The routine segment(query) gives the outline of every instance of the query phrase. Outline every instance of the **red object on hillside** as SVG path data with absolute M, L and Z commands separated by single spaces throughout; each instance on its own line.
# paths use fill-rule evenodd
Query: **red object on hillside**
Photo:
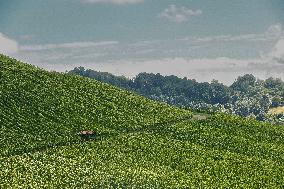
M 91 130 L 83 130 L 78 133 L 78 134 L 81 138 L 82 140 L 86 140 L 95 139 L 96 135 L 96 132 L 95 132 Z

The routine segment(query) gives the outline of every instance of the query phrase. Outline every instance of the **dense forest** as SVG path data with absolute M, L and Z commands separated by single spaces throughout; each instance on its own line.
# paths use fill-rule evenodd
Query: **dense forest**
M 284 83 L 281 79 L 273 78 L 269 78 L 265 80 L 261 80 L 250 74 L 239 76 L 231 86 L 227 86 L 216 80 L 209 82 L 198 82 L 194 79 L 182 78 L 172 75 L 168 76 L 164 76 L 158 73 L 157 74 L 149 73 L 141 73 L 132 79 L 129 79 L 123 76 L 118 76 L 105 72 L 100 72 L 82 67 L 77 67 L 67 73 L 74 74 L 94 79 L 125 89 L 135 92 L 145 97 L 180 107 L 192 109 L 199 111 L 212 112 L 223 112 L 248 117 L 253 117 L 260 121 L 282 122 L 284 116 L 281 114 L 273 115 L 268 113 L 271 108 L 276 107 L 284 106 Z

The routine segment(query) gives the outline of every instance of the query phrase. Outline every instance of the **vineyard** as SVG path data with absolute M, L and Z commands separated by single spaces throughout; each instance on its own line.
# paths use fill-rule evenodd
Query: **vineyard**
M 203 119 L 191 119 L 192 112 L 172 107 L 166 104 L 158 103 L 100 82 L 78 76 L 45 71 L 2 55 L 0 55 L 0 188 L 197 188 L 284 188 L 284 128 L 280 126 L 274 126 L 248 119 L 220 114 L 212 115 Z M 98 135 L 96 141 L 82 142 L 76 133 L 85 129 L 95 130 Z

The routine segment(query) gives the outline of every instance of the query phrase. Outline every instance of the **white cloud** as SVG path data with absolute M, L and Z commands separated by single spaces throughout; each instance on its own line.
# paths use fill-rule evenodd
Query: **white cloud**
M 0 35 L 0 53 L 6 54 L 8 55 L 13 54 L 18 52 L 19 46 L 17 42 L 17 41 L 14 40 L 9 38 L 3 34 L 1 32 Z
M 274 24 L 276 25 L 271 25 L 267 30 L 265 34 L 266 37 L 271 39 L 275 39 L 276 41 L 276 42 L 273 48 L 270 53 L 269 53 L 263 56 L 271 61 L 271 60 L 275 61 L 279 63 L 284 63 L 284 31 L 281 24 Z
M 124 75 L 130 77 L 134 76 L 141 72 L 160 73 L 164 75 L 176 75 L 180 77 L 186 77 L 200 81 L 205 82 L 205 81 L 209 82 L 216 79 L 226 84 L 231 84 L 238 76 L 243 75 L 247 73 L 251 73 L 258 77 L 262 79 L 267 78 L 272 76 L 277 77 L 284 79 L 282 72 L 284 66 L 267 63 L 266 61 L 258 59 L 244 60 L 232 59 L 224 57 L 213 59 L 190 59 L 180 58 L 172 58 L 152 60 L 142 61 L 122 61 L 106 64 L 101 64 L 91 65 L 86 64 L 85 67 L 90 67 L 101 71 L 105 71 L 113 73 L 117 75 Z
M 175 5 L 171 5 L 158 15 L 160 18 L 164 18 L 168 20 L 173 22 L 180 23 L 188 21 L 192 16 L 197 16 L 202 14 L 202 11 L 198 9 L 199 10 L 192 10 L 185 7 L 178 7 Z
M 283 33 L 282 25 L 280 24 L 274 24 L 276 25 L 272 25 L 267 29 L 266 34 L 266 35 L 278 37 L 282 35 Z
M 142 72 L 155 73 L 160 73 L 164 75 L 176 75 L 182 78 L 187 77 L 202 82 L 209 82 L 216 78 L 219 81 L 229 85 L 239 76 L 247 73 L 252 74 L 261 79 L 264 79 L 270 77 L 276 77 L 284 79 L 282 71 L 284 68 L 283 64 L 272 63 L 265 60 L 258 59 L 242 60 L 223 57 L 212 59 L 207 58 L 195 59 L 188 59 L 180 57 L 175 58 L 166 58 L 147 60 L 123 60 L 107 62 L 71 62 L 67 64 L 62 63 L 56 64 L 45 64 L 41 63 L 35 64 L 38 66 L 48 70 L 64 71 L 73 69 L 75 67 L 82 66 L 89 69 L 108 72 L 118 75 L 123 75 L 130 78 Z
M 73 69 L 74 67 L 81 66 L 101 71 L 105 71 L 120 75 L 132 77 L 141 72 L 147 72 L 160 73 L 166 75 L 174 74 L 180 77 L 186 77 L 203 81 L 209 81 L 216 79 L 227 84 L 231 83 L 240 75 L 247 73 L 251 73 L 260 78 L 277 77 L 284 79 L 283 71 L 284 69 L 284 33 L 281 24 L 276 24 L 269 27 L 261 33 L 249 34 L 211 36 L 200 38 L 190 37 L 178 40 L 174 39 L 149 41 L 142 41 L 131 44 L 114 41 L 90 42 L 78 42 L 57 44 L 53 44 L 22 46 L 18 54 L 21 59 L 38 66 L 50 70 L 63 71 Z M 242 56 L 243 60 L 239 60 L 241 52 L 260 52 L 263 48 L 257 49 L 258 45 L 267 47 L 263 51 L 263 57 L 251 56 Z M 230 51 L 237 51 L 236 56 L 224 50 L 227 46 Z M 234 42 L 243 45 L 235 47 Z M 219 58 L 222 56 L 230 57 L 232 58 Z M 218 44 L 218 48 L 214 48 L 216 44 Z M 221 44 L 229 44 L 224 46 Z M 250 48 L 249 44 L 253 44 Z M 274 42 L 275 45 L 272 51 Z M 220 51 L 213 51 L 216 49 Z M 198 48 L 198 50 L 193 49 Z M 278 63 L 283 62 L 283 64 Z
M 220 42 L 226 42 L 243 41 L 264 41 L 273 39 L 272 36 L 267 36 L 264 34 L 243 34 L 241 35 L 224 35 L 214 36 L 202 37 L 196 38 L 194 39 L 198 42 L 215 42 L 213 41 Z M 184 40 L 186 40 L 185 38 Z
M 268 27 L 266 31 L 263 33 L 252 33 L 237 35 L 226 35 L 208 36 L 204 37 L 188 38 L 183 38 L 179 40 L 193 40 L 197 42 L 225 42 L 244 41 L 273 41 L 277 40 L 282 37 L 284 37 L 284 32 L 281 24 L 276 24 Z
M 275 60 L 280 63 L 284 63 L 284 39 L 280 39 L 276 44 L 273 49 L 271 53 L 268 55 L 274 60 Z
M 102 46 L 106 46 L 118 44 L 118 42 L 116 41 L 104 41 L 100 42 L 77 42 L 69 43 L 53 44 L 35 45 L 31 45 L 23 46 L 19 49 L 22 51 L 40 51 L 45 50 L 62 49 L 69 49 L 82 48 L 86 48 Z
M 107 3 L 120 5 L 127 4 L 134 4 L 143 2 L 145 0 L 82 0 L 82 2 L 87 3 Z

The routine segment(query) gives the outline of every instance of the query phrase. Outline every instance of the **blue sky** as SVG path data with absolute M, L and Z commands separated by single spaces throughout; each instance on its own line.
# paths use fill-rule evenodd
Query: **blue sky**
M 175 0 L 55 0 L 0 0 L 0 52 L 4 53 L 49 70 L 65 71 L 81 65 L 85 67 L 131 77 L 140 72 L 157 72 L 167 75 L 173 74 L 183 77 L 194 78 L 200 81 L 209 81 L 216 79 L 228 84 L 234 81 L 237 76 L 246 73 L 252 73 L 261 78 L 266 78 L 271 76 L 284 78 L 284 39 L 284 0 L 278 0 Z

